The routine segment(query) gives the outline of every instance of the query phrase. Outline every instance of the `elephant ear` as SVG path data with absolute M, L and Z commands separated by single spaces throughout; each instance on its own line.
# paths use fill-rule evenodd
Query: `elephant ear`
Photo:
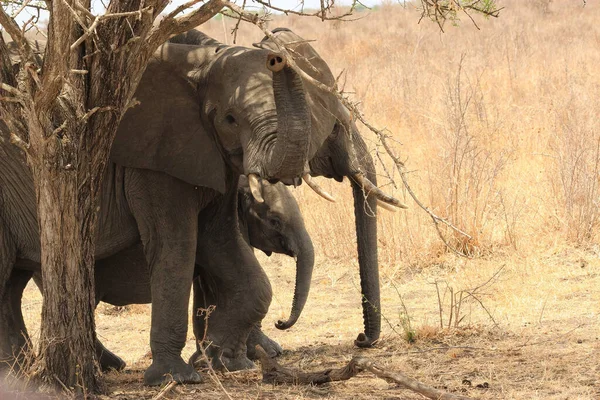
M 212 136 L 202 124 L 200 116 L 200 97 L 196 89 L 187 78 L 188 70 L 178 68 L 173 64 L 153 58 L 139 84 L 135 97 L 141 104 L 127 111 L 119 127 L 111 152 L 111 161 L 124 166 L 164 172 L 191 184 L 210 188 L 225 193 L 225 164 Z

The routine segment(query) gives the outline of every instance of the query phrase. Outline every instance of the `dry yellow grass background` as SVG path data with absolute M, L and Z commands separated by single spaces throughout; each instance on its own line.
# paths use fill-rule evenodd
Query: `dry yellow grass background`
M 353 354 L 369 355 L 385 366 L 414 376 L 425 382 L 479 398 L 536 399 L 600 399 L 600 263 L 598 256 L 600 129 L 600 5 L 590 0 L 584 9 L 580 1 L 498 1 L 505 9 L 498 20 L 477 19 L 480 32 L 464 16 L 458 28 L 448 25 L 443 35 L 429 20 L 417 24 L 419 13 L 411 6 L 388 5 L 356 15 L 362 19 L 351 23 L 324 23 L 316 19 L 276 17 L 269 27 L 286 26 L 310 40 L 336 74 L 345 70 L 346 87 L 374 125 L 389 128 L 402 159 L 406 161 L 411 186 L 424 203 L 474 237 L 469 241 L 444 230 L 449 242 L 476 258 L 462 259 L 448 252 L 440 241 L 429 217 L 403 192 L 399 178 L 379 147 L 373 135 L 363 130 L 378 163 L 381 187 L 405 200 L 412 208 L 395 214 L 379 213 L 383 338 L 378 349 L 362 352 L 350 346 L 362 326 L 350 185 L 321 180 L 322 185 L 338 198 L 337 204 L 328 204 L 303 187 L 295 191 L 317 250 L 317 262 L 310 299 L 300 322 L 289 332 L 275 331 L 270 322 L 288 314 L 294 279 L 293 261 L 281 256 L 259 257 L 274 286 L 274 300 L 264 325 L 267 333 L 291 351 L 282 362 L 305 368 L 343 364 Z M 304 388 L 268 388 L 257 384 L 257 378 L 222 377 L 233 397 L 296 398 L 309 397 L 414 398 L 408 393 L 366 376 L 356 383 L 337 383 L 319 394 Z M 99 336 L 130 364 L 140 360 L 148 348 L 149 308 L 140 305 L 116 316 L 101 306 L 97 317 Z M 134 369 L 133 375 L 111 375 L 110 382 L 123 385 L 113 396 L 151 397 L 154 392 L 141 389 L 141 375 Z M 200 28 L 225 43 L 232 43 L 233 20 L 214 20 Z M 197 388 L 185 388 L 179 396 L 225 396 L 210 382 Z M 237 42 L 246 46 L 263 38 L 258 28 L 242 25 Z M 28 319 L 34 331 L 39 313 L 34 288 L 27 289 Z M 490 389 L 469 388 L 463 381 L 488 382 Z M 192 332 L 186 353 L 193 348 Z

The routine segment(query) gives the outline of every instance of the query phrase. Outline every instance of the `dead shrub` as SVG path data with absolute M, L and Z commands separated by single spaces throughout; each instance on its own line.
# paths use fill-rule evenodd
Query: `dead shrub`
M 599 198 L 600 194 L 599 182 L 600 154 L 600 127 L 597 122 L 597 110 L 593 105 L 592 93 L 585 87 L 581 87 L 572 82 L 570 97 L 558 104 L 554 112 L 554 134 L 550 139 L 550 147 L 553 161 L 549 179 L 552 183 L 554 197 L 557 205 L 556 214 L 561 222 L 567 240 L 578 245 L 587 245 L 593 243 L 597 239 L 600 222 Z

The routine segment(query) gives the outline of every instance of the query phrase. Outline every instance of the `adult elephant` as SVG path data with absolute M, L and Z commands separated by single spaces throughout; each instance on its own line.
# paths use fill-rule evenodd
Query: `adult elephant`
M 296 259 L 296 284 L 294 300 L 290 317 L 286 325 L 293 326 L 298 319 L 307 300 L 314 263 L 314 251 L 312 241 L 305 227 L 303 219 L 296 200 L 287 188 L 281 183 L 273 184 L 266 183 L 264 189 L 264 202 L 259 203 L 251 196 L 246 177 L 240 177 L 237 214 L 240 232 L 247 243 L 254 248 L 261 250 L 269 256 L 273 253 L 285 254 Z M 150 286 L 151 278 L 141 243 L 109 257 L 98 261 L 95 266 L 96 300 L 119 306 L 150 303 L 152 299 Z M 224 266 L 216 266 L 211 260 L 212 249 L 206 249 L 206 255 L 198 250 L 194 276 L 194 332 L 198 340 L 212 341 L 215 328 L 208 323 L 205 339 L 204 319 L 197 311 L 212 305 L 221 306 L 219 302 L 220 298 L 225 298 L 229 289 L 218 282 L 219 274 L 212 271 L 216 268 L 224 268 Z M 259 344 L 273 357 L 281 354 L 281 346 L 264 334 L 259 324 L 252 329 L 247 340 L 248 358 L 255 359 L 254 347 Z M 102 370 L 122 369 L 127 365 L 121 358 L 107 349 L 101 342 L 96 340 L 96 350 Z M 219 206 L 216 202 L 200 213 L 199 224 L 211 223 L 212 209 Z M 40 272 L 35 272 L 34 279 L 39 288 L 43 287 Z M 198 235 L 198 249 L 202 249 L 203 237 Z M 234 313 L 227 316 L 234 320 L 240 318 Z M 230 265 L 235 265 L 236 260 L 231 260 Z M 199 354 L 194 354 L 194 359 L 198 358 Z M 25 327 L 20 328 L 25 332 Z
M 368 346 L 379 336 L 379 288 L 376 251 L 376 197 L 367 194 L 373 193 L 382 200 L 398 205 L 395 200 L 385 196 L 373 185 L 374 171 L 364 144 L 353 126 L 348 112 L 333 95 L 306 84 L 277 51 L 225 46 L 195 30 L 157 50 L 140 82 L 136 95 L 141 104 L 127 112 L 120 125 L 103 185 L 99 219 L 96 258 L 101 260 L 126 250 L 141 240 L 149 269 L 152 298 L 152 322 L 150 339 L 153 361 L 144 376 L 144 383 L 151 385 L 161 384 L 167 374 L 182 382 L 198 382 L 200 378 L 197 372 L 180 357 L 187 333 L 187 307 L 198 247 L 198 237 L 202 237 L 202 254 L 213 248 L 211 259 L 215 266 L 225 265 L 235 258 L 237 268 L 215 268 L 215 273 L 228 289 L 225 302 L 210 317 L 216 333 L 211 340 L 218 345 L 220 358 L 230 370 L 250 366 L 246 353 L 246 341 L 250 331 L 265 317 L 271 298 L 271 288 L 257 260 L 239 232 L 237 217 L 237 180 L 240 173 L 248 176 L 253 195 L 260 202 L 263 198 L 262 180 L 292 184 L 319 174 L 340 180 L 347 175 L 353 182 L 365 329 L 357 341 L 357 345 Z M 13 346 L 24 345 L 20 332 L 20 291 L 40 262 L 39 237 L 32 178 L 20 152 L 3 143 L 0 167 L 0 350 L 9 357 Z M 333 84 L 333 77 L 326 65 L 307 43 L 295 43 L 296 51 L 308 55 L 316 70 L 300 63 L 305 70 L 326 84 Z M 214 204 L 211 221 L 198 225 L 200 213 Z M 284 40 L 290 32 L 277 32 Z M 234 322 L 227 314 L 240 316 Z
M 317 99 L 308 101 L 312 105 L 311 110 L 317 109 L 322 112 L 320 122 L 328 121 L 327 116 L 335 116 L 333 127 L 321 145 L 313 145 L 309 154 L 309 176 L 323 176 L 341 182 L 345 176 L 351 183 L 354 201 L 354 209 L 358 257 L 360 275 L 364 330 L 354 342 L 357 347 L 369 348 L 379 339 L 381 327 L 380 296 L 377 239 L 377 205 L 392 211 L 407 206 L 382 192 L 377 186 L 377 176 L 373 160 L 363 139 L 347 108 L 331 94 L 326 94 L 309 84 L 306 84 L 309 100 L 312 96 Z M 266 37 L 254 46 L 277 51 L 278 45 L 274 40 L 294 50 L 294 54 L 302 56 L 295 62 L 306 74 L 329 87 L 335 87 L 336 81 L 327 64 L 304 39 L 286 28 L 278 28 L 272 31 L 275 40 Z M 312 136 L 313 142 L 322 139 L 321 132 L 318 128 Z M 319 114 L 312 112 L 313 126 L 319 126 L 319 122 L 313 119 Z M 313 153 L 312 148 L 318 149 Z

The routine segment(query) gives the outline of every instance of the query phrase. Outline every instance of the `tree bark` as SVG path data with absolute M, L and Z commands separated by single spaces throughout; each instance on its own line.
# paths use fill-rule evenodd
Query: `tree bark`
M 85 190 L 80 188 L 80 181 L 76 172 L 61 171 L 59 166 L 52 166 L 50 159 L 47 167 L 36 170 L 38 201 L 38 216 L 40 225 L 42 256 L 42 274 L 44 282 L 44 297 L 40 346 L 42 374 L 47 377 L 52 377 L 64 385 L 80 393 L 93 392 L 99 388 L 97 378 L 97 363 L 95 359 L 95 334 L 94 311 L 95 306 L 93 265 L 94 259 L 94 230 L 96 223 L 96 214 L 92 206 L 95 202 L 89 186 Z

